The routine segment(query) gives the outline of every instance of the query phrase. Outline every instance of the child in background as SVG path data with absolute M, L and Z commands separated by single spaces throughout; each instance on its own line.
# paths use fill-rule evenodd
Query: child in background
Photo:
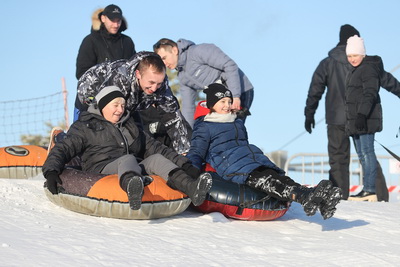
M 289 177 L 284 175 L 284 171 L 271 162 L 257 146 L 249 144 L 246 129 L 242 120 L 238 118 L 232 111 L 232 94 L 223 84 L 215 83 L 210 85 L 204 91 L 207 97 L 206 104 L 210 111 L 207 115 L 197 118 L 194 125 L 191 146 L 187 157 L 192 161 L 193 165 L 201 169 L 204 163 L 209 163 L 223 179 L 241 184 L 245 184 L 251 187 L 264 192 L 278 200 L 299 202 L 303 207 L 305 212 L 308 216 L 314 215 L 319 208 L 324 220 L 332 217 L 341 198 L 342 194 L 341 189 L 333 186 L 329 180 L 323 180 L 314 188 L 308 188 L 297 183 Z

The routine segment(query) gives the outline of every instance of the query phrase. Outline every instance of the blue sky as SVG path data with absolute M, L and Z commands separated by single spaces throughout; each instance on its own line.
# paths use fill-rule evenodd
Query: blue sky
M 120 6 L 128 23 L 128 30 L 124 32 L 134 40 L 137 51 L 151 50 L 154 43 L 162 37 L 174 39 L 184 38 L 199 43 L 214 43 L 227 53 L 249 77 L 255 88 L 255 98 L 252 108 L 252 115 L 246 123 L 251 141 L 268 153 L 283 148 L 290 155 L 302 152 L 326 153 L 327 142 L 325 120 L 318 124 L 311 135 L 305 132 L 303 111 L 311 77 L 318 64 L 338 42 L 340 26 L 347 23 L 356 27 L 364 38 L 368 55 L 382 56 L 387 72 L 400 65 L 400 34 L 398 13 L 400 9 L 400 2 L 395 0 L 371 1 L 284 1 L 253 0 L 243 1 L 232 0 L 172 1 L 79 1 L 75 0 L 61 1 L 29 1 L 15 0 L 2 3 L 3 30 L 0 51 L 3 64 L 0 72 L 2 101 L 49 95 L 61 90 L 61 78 L 65 76 L 69 97 L 69 110 L 71 119 L 76 89 L 75 66 L 77 53 L 82 40 L 90 32 L 92 12 L 97 8 L 113 3 Z M 381 94 L 384 112 L 384 131 L 376 135 L 376 139 L 397 153 L 400 152 L 400 139 L 395 137 L 400 124 L 398 98 L 382 89 Z M 316 116 L 316 122 L 324 117 L 324 101 L 321 101 Z M 376 143 L 377 155 L 387 153 Z M 400 80 L 400 69 L 392 73 Z

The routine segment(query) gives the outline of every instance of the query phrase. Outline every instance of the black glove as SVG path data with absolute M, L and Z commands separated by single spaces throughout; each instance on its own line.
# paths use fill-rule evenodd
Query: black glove
M 355 126 L 358 131 L 367 131 L 367 119 L 365 115 L 358 113 L 355 123 Z
M 154 123 L 150 123 L 148 127 L 149 128 L 149 132 L 152 134 L 162 134 L 166 133 L 166 129 L 163 123 L 161 122 L 152 122 Z
M 58 194 L 57 183 L 62 184 L 62 181 L 59 176 L 57 172 L 53 171 L 48 171 L 50 172 L 46 173 L 45 177 L 47 180 L 47 187 L 49 191 L 53 194 Z
M 244 108 L 241 109 L 236 111 L 237 118 L 244 120 L 246 117 L 251 115 L 251 114 L 249 110 L 250 109 Z
M 306 117 L 305 123 L 305 127 L 306 131 L 310 133 L 311 135 L 312 129 L 313 128 L 315 128 L 315 122 L 314 117 Z
M 183 164 L 182 169 L 190 176 L 195 179 L 196 179 L 200 176 L 201 172 L 198 168 L 194 166 L 190 163 L 189 164 L 188 162 Z

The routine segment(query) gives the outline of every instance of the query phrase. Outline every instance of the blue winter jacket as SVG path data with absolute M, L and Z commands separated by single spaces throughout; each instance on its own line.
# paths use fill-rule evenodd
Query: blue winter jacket
M 204 116 L 197 119 L 194 126 L 190 150 L 187 156 L 192 162 L 194 166 L 202 169 L 202 164 L 206 162 L 210 164 L 223 179 L 242 184 L 244 184 L 250 173 L 257 168 L 261 166 L 266 166 L 275 170 L 279 173 L 283 175 L 284 171 L 278 167 L 256 146 L 249 143 L 246 129 L 241 119 L 236 119 L 232 122 L 212 122 L 204 121 Z
M 177 68 L 178 72 L 178 77 L 180 84 L 180 92 L 182 99 L 182 103 L 181 110 L 183 115 L 192 127 L 194 123 L 195 98 L 196 99 L 197 90 L 204 90 L 208 85 L 220 80 L 227 86 L 232 93 L 234 97 L 240 97 L 243 92 L 253 89 L 253 86 L 247 77 L 234 61 L 221 50 L 220 48 L 213 44 L 196 44 L 191 41 L 180 38 L 177 42 L 179 52 L 179 56 Z

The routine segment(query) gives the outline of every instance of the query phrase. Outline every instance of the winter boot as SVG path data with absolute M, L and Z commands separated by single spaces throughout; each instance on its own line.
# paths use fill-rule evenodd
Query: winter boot
M 322 180 L 317 186 L 313 188 L 309 188 L 302 186 L 294 188 L 293 193 L 293 197 L 292 195 L 293 200 L 301 204 L 307 216 L 311 216 L 315 214 L 318 208 L 325 205 L 327 210 L 330 205 L 333 202 L 329 200 L 331 196 L 333 187 L 332 188 L 332 183 L 328 180 Z
M 294 182 L 293 180 L 286 176 L 281 176 L 269 170 L 264 172 L 267 175 L 262 176 L 256 171 L 254 176 L 252 173 L 246 181 L 246 184 L 251 187 L 267 193 L 268 194 L 280 200 L 297 202 L 301 204 L 307 216 L 311 216 L 314 215 L 321 204 L 322 200 L 326 199 L 332 187 L 330 180 L 323 180 L 314 188 L 309 188 Z
M 377 197 L 376 193 L 372 192 L 368 192 L 363 190 L 356 195 L 352 195 L 347 199 L 350 201 L 364 201 L 375 202 L 377 201 Z
M 321 202 L 321 204 L 319 208 L 322 216 L 325 220 L 331 218 L 334 214 L 336 210 L 336 205 L 339 203 L 343 196 L 342 191 L 340 188 L 336 187 L 332 187 L 332 188 L 329 193 L 327 198 Z
M 126 191 L 128 196 L 130 207 L 132 210 L 136 210 L 140 209 L 144 186 L 143 179 L 141 176 L 136 173 L 132 172 L 128 172 L 124 174 L 123 174 L 121 178 L 120 179 L 120 185 L 123 190 Z
M 211 189 L 212 183 L 212 178 L 210 174 L 206 172 L 203 173 L 195 180 L 192 178 L 181 169 L 180 168 L 176 168 L 169 173 L 169 177 L 167 183 L 171 188 L 176 189 L 186 194 L 191 200 L 194 206 L 198 206 L 202 204 L 206 197 L 207 192 Z

